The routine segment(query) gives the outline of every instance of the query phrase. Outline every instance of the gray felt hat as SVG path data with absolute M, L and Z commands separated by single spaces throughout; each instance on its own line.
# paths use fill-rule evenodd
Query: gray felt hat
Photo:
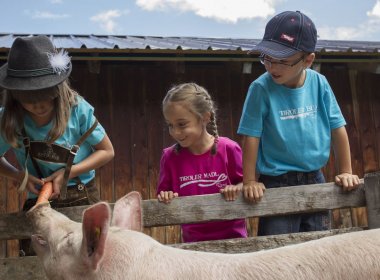
M 72 70 L 72 66 L 70 58 L 64 50 L 58 52 L 48 37 L 42 36 L 24 37 L 17 37 L 13 43 L 8 56 L 8 62 L 0 68 L 0 87 L 11 90 L 38 90 L 52 87 L 61 83 L 68 78 Z

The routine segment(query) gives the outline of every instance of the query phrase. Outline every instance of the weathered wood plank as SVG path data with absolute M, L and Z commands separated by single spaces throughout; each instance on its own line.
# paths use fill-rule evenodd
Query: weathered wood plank
M 165 135 L 170 134 L 166 131 L 164 131 L 167 126 L 164 120 L 163 115 L 161 110 L 157 110 L 157 108 L 161 108 L 162 100 L 169 87 L 166 81 L 162 80 L 159 83 L 160 76 L 160 72 L 163 71 L 161 65 L 157 67 L 142 70 L 142 78 L 145 82 L 142 88 L 143 93 L 145 96 L 149 96 L 146 101 L 148 119 L 147 117 L 147 130 L 146 130 L 148 142 L 148 171 L 149 169 L 148 178 L 149 178 L 148 183 L 147 195 L 144 199 L 155 199 L 159 176 L 160 159 L 162 154 L 164 137 L 157 137 L 165 132 Z M 166 243 L 166 232 L 165 227 L 151 227 L 146 230 L 153 238 L 162 243 Z M 172 62 L 169 69 L 172 69 L 177 63 Z M 172 78 L 176 75 L 174 72 L 173 75 L 168 75 L 168 77 Z M 148 94 L 153 92 L 157 94 Z
M 225 220 L 248 217 L 266 216 L 325 210 L 353 207 L 360 207 L 365 206 L 365 201 L 364 188 L 363 183 L 357 190 L 350 192 L 345 192 L 333 183 L 327 183 L 304 186 L 295 186 L 278 189 L 267 189 L 263 198 L 260 203 L 249 203 L 244 200 L 242 196 L 233 202 L 227 202 L 218 194 L 184 197 L 174 200 L 169 204 L 165 204 L 154 201 L 143 201 L 144 219 L 144 226 L 150 226 L 165 225 L 187 223 L 202 221 Z
M 380 172 L 375 172 L 373 173 L 366 174 L 364 178 L 366 186 L 365 193 L 367 202 L 368 222 L 369 229 L 380 228 Z
M 31 225 L 27 219 L 24 212 L 18 212 L 16 213 L 12 213 L 8 214 L 0 215 L 0 240 L 9 239 L 22 239 L 29 238 L 32 233 L 31 229 Z M 63 208 L 59 210 L 73 220 L 80 222 L 81 220 L 83 210 L 89 206 L 81 206 L 79 207 Z
M 299 233 L 271 236 L 247 238 L 224 240 L 199 242 L 183 244 L 175 244 L 170 246 L 183 249 L 201 251 L 224 253 L 231 253 L 229 254 L 252 252 L 266 249 L 270 249 L 303 242 L 343 233 L 361 230 L 361 228 L 351 228 L 347 229 L 315 232 Z M 44 275 L 43 269 L 41 264 L 37 257 L 23 257 L 21 258 L 4 258 L 0 259 L 0 279 L 31 279 L 38 280 L 47 279 Z
M 144 226 L 148 227 L 166 225 L 173 225 L 204 221 L 225 220 L 248 217 L 266 216 L 284 214 L 290 214 L 300 212 L 308 212 L 329 209 L 353 207 L 361 207 L 366 205 L 363 183 L 357 190 L 350 192 L 345 192 L 333 183 L 326 183 L 304 186 L 296 186 L 277 189 L 267 189 L 262 201 L 256 204 L 246 202 L 241 195 L 235 202 L 226 202 L 220 194 L 183 197 L 175 199 L 169 204 L 160 203 L 156 200 L 143 200 Z M 13 213 L 9 214 L 0 215 L 0 240 L 5 239 L 18 239 L 30 236 L 30 226 L 26 218 L 24 213 Z M 87 206 L 64 208 L 58 210 L 70 218 L 75 221 L 81 221 L 82 213 Z
M 233 239 L 187 243 L 173 244 L 169 246 L 178 248 L 198 251 L 202 251 L 224 253 L 244 253 L 270 249 L 281 247 L 293 244 L 296 244 L 329 236 L 363 230 L 359 226 L 354 228 L 347 228 L 324 231 L 307 232 L 297 233 L 266 236 Z
M 0 258 L 0 279 L 9 279 L 16 280 L 20 279 L 27 280 L 43 280 L 47 279 L 43 270 L 42 265 L 37 257 L 25 257 L 19 258 Z
M 376 134 L 375 119 L 380 118 L 374 114 L 373 109 L 373 103 L 374 101 L 372 97 L 378 95 L 378 88 L 373 88 L 374 85 L 372 75 L 362 73 L 359 78 L 357 82 L 360 93 L 358 97 L 358 102 L 360 113 L 360 126 L 358 127 L 360 130 L 361 147 L 362 157 L 363 169 L 364 173 L 368 173 L 373 172 L 379 170 L 379 159 L 377 156 L 379 149 L 376 145 L 377 143 L 376 138 Z M 378 75 L 374 75 L 378 80 Z
M 6 204 L 1 202 L 6 201 L 7 195 L 7 190 L 8 188 L 4 186 L 7 186 L 7 178 L 3 177 L 0 177 L 0 214 L 4 214 L 7 213 L 6 210 Z M 6 241 L 0 241 L 0 258 L 6 256 L 7 249 L 7 245 Z
M 133 182 L 133 177 L 132 168 L 133 164 L 132 157 L 132 153 L 134 145 L 130 131 L 133 129 L 132 120 L 132 111 L 131 94 L 125 94 L 128 93 L 133 93 L 133 88 L 132 83 L 124 83 L 117 82 L 125 80 L 125 77 L 133 77 L 133 70 L 129 67 L 123 67 L 119 65 L 112 65 L 112 88 L 117 97 L 112 100 L 113 111 L 108 113 L 113 114 L 112 130 L 113 134 L 111 139 L 115 149 L 114 168 L 114 196 L 115 200 L 123 195 L 128 191 L 132 190 Z

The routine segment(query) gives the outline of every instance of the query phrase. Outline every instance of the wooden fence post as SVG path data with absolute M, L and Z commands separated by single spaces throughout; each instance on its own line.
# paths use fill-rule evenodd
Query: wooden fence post
M 380 172 L 376 172 L 372 173 L 369 173 L 364 176 L 365 193 L 367 209 L 368 217 L 368 225 L 369 229 L 380 228 Z

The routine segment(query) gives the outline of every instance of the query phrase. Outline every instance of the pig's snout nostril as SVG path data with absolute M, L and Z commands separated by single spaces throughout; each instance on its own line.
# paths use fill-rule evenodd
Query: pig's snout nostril
M 32 217 L 38 213 L 41 215 L 41 214 L 46 207 L 51 208 L 51 207 L 49 202 L 46 202 L 38 204 L 35 205 L 30 209 L 26 212 L 26 216 L 29 218 L 30 217 Z

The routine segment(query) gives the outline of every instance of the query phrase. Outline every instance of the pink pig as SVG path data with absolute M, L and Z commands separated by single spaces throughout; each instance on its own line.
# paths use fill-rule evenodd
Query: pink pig
M 345 280 L 354 279 L 380 279 L 380 229 L 349 233 L 270 250 L 243 254 L 227 254 L 200 252 L 178 249 L 163 245 L 141 232 L 142 227 L 141 198 L 138 192 L 133 192 L 118 200 L 115 204 L 111 226 L 111 210 L 107 203 L 102 202 L 92 206 L 84 211 L 82 224 L 72 221 L 62 214 L 44 205 L 36 206 L 27 213 L 32 222 L 36 233 L 32 237 L 32 243 L 49 279 L 142 279 L 169 279 L 214 280 L 261 279 L 300 279 L 304 280 L 339 279 Z

